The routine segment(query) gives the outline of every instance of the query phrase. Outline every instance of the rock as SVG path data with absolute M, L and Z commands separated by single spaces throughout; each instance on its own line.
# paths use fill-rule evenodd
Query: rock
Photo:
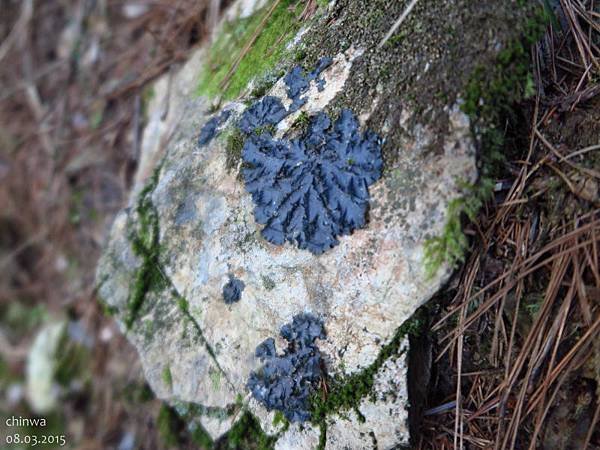
M 55 374 L 58 364 L 58 353 L 60 341 L 64 337 L 66 322 L 55 322 L 44 326 L 37 334 L 31 347 L 28 354 L 26 375 L 27 379 L 26 390 L 26 395 L 32 410 L 39 414 L 44 414 L 50 412 L 56 405 L 60 391 L 55 381 Z
M 330 418 L 327 430 L 327 441 L 326 448 L 373 448 L 381 450 L 391 450 L 401 444 L 409 445 L 408 414 L 407 406 L 408 398 L 406 379 L 407 375 L 406 353 L 409 345 L 406 337 L 396 353 L 386 360 L 376 375 L 371 396 L 364 399 L 357 408 L 363 419 L 359 420 L 355 411 L 348 411 L 343 416 L 337 415 Z
M 308 422 L 287 427 L 275 424 L 277 417 L 249 395 L 248 378 L 261 369 L 262 361 L 255 356 L 256 347 L 271 337 L 277 349 L 286 349 L 287 341 L 280 336 L 281 328 L 299 314 L 309 314 L 323 321 L 326 337 L 316 341 L 329 377 L 346 377 L 377 366 L 372 391 L 356 405 L 365 422 L 352 410 L 330 411 L 325 420 L 327 449 L 390 447 L 408 443 L 405 343 L 403 339 L 386 362 L 377 360 L 382 348 L 393 341 L 400 326 L 447 281 L 451 269 L 444 265 L 429 278 L 425 270 L 424 257 L 426 240 L 443 233 L 450 202 L 463 195 L 461 186 L 477 180 L 476 153 L 469 117 L 461 110 L 461 94 L 444 81 L 434 87 L 449 94 L 443 102 L 437 97 L 426 105 L 408 99 L 406 92 L 426 94 L 421 83 L 430 83 L 429 74 L 443 70 L 444 35 L 425 49 L 377 50 L 377 36 L 385 34 L 391 25 L 381 24 L 370 35 L 363 34 L 357 21 L 365 7 L 372 12 L 379 7 L 355 3 L 328 8 L 339 16 L 333 25 L 317 20 L 296 44 L 315 54 L 305 69 L 312 71 L 321 56 L 331 56 L 331 64 L 302 87 L 301 101 L 289 98 L 284 76 L 266 92 L 289 112 L 274 120 L 269 132 L 277 139 L 300 138 L 303 119 L 323 113 L 336 118 L 342 109 L 349 109 L 358 119 L 362 131 L 370 130 L 382 136 L 384 168 L 381 177 L 368 188 L 370 198 L 366 226 L 337 237 L 339 243 L 318 256 L 291 243 L 276 246 L 263 238 L 254 214 L 255 202 L 244 186 L 240 149 L 231 138 L 238 130 L 240 118 L 248 106 L 242 102 L 229 102 L 211 116 L 209 100 L 193 95 L 195 77 L 204 63 L 205 49 L 199 49 L 171 80 L 161 79 L 155 84 L 142 144 L 142 156 L 128 208 L 118 215 L 111 231 L 109 243 L 98 267 L 99 293 L 139 352 L 147 380 L 161 399 L 194 403 L 223 414 L 200 416 L 200 422 L 214 439 L 226 432 L 240 414 L 224 414 L 243 405 L 256 416 L 265 432 L 278 436 L 277 449 L 316 448 L 321 438 L 319 427 Z M 394 71 L 396 78 L 382 75 L 385 52 L 405 52 L 406 66 Z M 244 284 L 231 303 L 222 299 L 232 278 Z M 417 8 L 404 26 L 417 30 L 415 21 L 430 17 L 429 10 Z M 482 55 L 497 51 L 482 38 Z M 465 57 L 461 75 L 478 62 Z M 399 7 L 394 5 L 390 20 L 400 15 Z M 336 32 L 338 43 L 322 38 Z M 466 74 L 455 83 L 466 83 Z
M 318 447 L 319 443 L 320 432 L 319 429 L 309 424 L 305 426 L 299 425 L 294 425 L 278 439 L 273 450 L 308 449 L 314 449 Z

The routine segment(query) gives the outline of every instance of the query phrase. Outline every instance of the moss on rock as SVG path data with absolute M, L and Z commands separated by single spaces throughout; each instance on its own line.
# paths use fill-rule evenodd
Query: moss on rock
M 238 169 L 239 165 L 241 161 L 242 151 L 245 140 L 243 133 L 236 127 L 232 127 L 231 129 L 227 130 L 224 136 L 225 141 L 226 163 L 227 170 L 230 172 Z
M 215 446 L 215 450 L 247 450 L 251 449 L 258 450 L 269 450 L 273 448 L 278 436 L 269 436 L 264 433 L 255 417 L 250 412 L 245 412 L 242 416 L 234 425 L 231 429 Z
M 391 341 L 382 347 L 376 360 L 369 366 L 359 371 L 346 376 L 337 376 L 324 381 L 328 387 L 326 391 L 316 393 L 311 399 L 312 409 L 312 422 L 321 429 L 319 449 L 325 449 L 327 426 L 326 417 L 334 413 L 341 414 L 348 410 L 353 410 L 360 420 L 365 420 L 359 409 L 361 401 L 373 393 L 373 388 L 375 377 L 383 365 L 389 358 L 401 356 L 404 352 L 400 347 L 405 338 L 412 335 L 418 335 L 422 332 L 423 324 L 427 322 L 422 316 L 427 313 L 427 309 L 423 307 L 401 326 L 397 330 Z
M 298 19 L 303 7 L 302 3 L 291 0 L 281 0 L 264 23 L 263 22 L 271 8 L 272 2 L 248 18 L 239 19 L 233 23 L 226 23 L 209 51 L 207 67 L 200 76 L 198 95 L 205 95 L 211 98 L 217 96 L 223 99 L 234 99 L 248 86 L 250 81 L 259 77 L 274 69 L 282 60 L 286 50 L 286 45 L 299 29 L 302 24 Z M 259 33 L 252 45 L 245 49 L 257 32 Z
M 155 208 L 152 203 L 151 196 L 158 182 L 161 166 L 160 164 L 155 170 L 149 182 L 139 194 L 135 212 L 138 219 L 130 224 L 129 237 L 134 254 L 141 259 L 141 264 L 135 274 L 133 283 L 127 303 L 127 312 L 124 321 L 127 328 L 131 328 L 149 291 L 159 291 L 165 289 L 167 285 L 163 275 L 160 270 L 159 259 L 159 219 Z
M 463 196 L 452 201 L 447 209 L 448 218 L 441 235 L 430 238 L 426 243 L 425 254 L 426 272 L 431 278 L 445 261 L 453 268 L 463 261 L 469 244 L 462 231 L 462 224 L 464 215 L 472 222 L 483 205 L 493 194 L 494 180 L 505 158 L 504 150 L 505 140 L 503 124 L 515 121 L 514 106 L 535 94 L 530 67 L 529 48 L 541 37 L 548 21 L 548 16 L 542 7 L 526 10 L 528 14 L 520 23 L 516 37 L 498 54 L 493 64 L 478 64 L 472 72 L 465 88 L 463 110 L 470 118 L 473 132 L 478 143 L 480 176 L 477 184 L 463 184 Z

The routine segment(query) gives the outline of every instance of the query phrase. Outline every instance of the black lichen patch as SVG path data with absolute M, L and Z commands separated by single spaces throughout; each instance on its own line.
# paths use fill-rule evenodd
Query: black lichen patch
M 309 86 L 309 80 L 305 77 L 304 72 L 300 66 L 296 66 L 285 76 L 284 81 L 286 84 L 287 89 L 286 89 L 288 97 L 292 100 L 295 100 L 299 98 L 301 94 L 307 90 Z
M 308 88 L 311 81 L 316 80 L 318 90 L 320 91 L 324 90 L 325 80 L 318 78 L 322 71 L 331 65 L 333 61 L 330 57 L 323 57 L 319 59 L 314 70 L 307 75 L 305 75 L 303 69 L 299 66 L 294 67 L 285 77 L 284 80 L 288 97 L 293 102 L 290 108 L 290 112 L 297 111 L 300 107 L 306 103 L 306 99 L 300 97 Z
M 322 57 L 317 63 L 316 68 L 306 75 L 303 69 L 299 66 L 294 67 L 285 77 L 284 80 L 288 97 L 292 102 L 291 108 L 286 109 L 279 98 L 271 96 L 266 96 L 256 102 L 249 108 L 245 111 L 240 120 L 239 127 L 245 134 L 250 134 L 267 127 L 276 125 L 288 115 L 298 110 L 307 100 L 300 96 L 307 91 L 311 81 L 316 81 L 319 91 L 324 89 L 325 79 L 319 79 L 320 74 L 334 61 L 329 57 Z
M 245 286 L 244 282 L 231 275 L 229 277 L 229 281 L 224 285 L 222 293 L 223 295 L 223 299 L 226 304 L 232 304 L 238 302 L 241 298 L 242 291 L 244 290 Z
M 252 106 L 245 111 L 240 120 L 239 127 L 244 133 L 249 134 L 260 128 L 271 125 L 275 125 L 285 118 L 289 113 L 283 105 L 279 98 L 271 96 L 266 96 L 252 105 Z
M 318 255 L 338 244 L 337 236 L 349 234 L 365 225 L 369 199 L 368 187 L 382 175 L 381 140 L 372 132 L 360 134 L 358 123 L 350 110 L 344 110 L 333 126 L 327 114 L 319 113 L 312 121 L 300 139 L 288 140 L 275 140 L 272 135 L 275 126 L 287 116 L 300 108 L 307 100 L 302 97 L 312 82 L 316 82 L 319 89 L 323 89 L 324 81 L 318 77 L 334 61 L 328 57 L 321 57 L 313 70 L 306 75 L 300 66 L 293 68 L 284 78 L 291 105 L 287 110 L 279 98 L 271 96 L 263 97 L 244 112 L 239 122 L 239 130 L 247 136 L 241 154 L 245 166 L 242 172 L 247 190 L 252 196 L 255 203 L 255 220 L 265 226 L 261 235 L 272 244 L 280 245 L 287 241 Z
M 214 137 L 218 128 L 227 121 L 231 114 L 231 110 L 223 110 L 219 115 L 212 118 L 205 124 L 201 131 L 199 136 L 198 141 L 199 146 L 204 146 L 208 144 Z
M 274 244 L 281 245 L 286 241 L 297 244 L 299 248 L 306 249 L 315 254 L 320 254 L 338 244 L 337 238 L 365 225 L 369 198 L 368 186 L 380 178 L 382 166 L 379 136 L 371 132 L 360 133 L 358 123 L 351 111 L 343 110 L 338 120 L 332 125 L 327 115 L 321 113 L 314 117 L 306 133 L 299 139 L 289 140 L 277 140 L 267 133 L 248 136 L 242 152 L 242 157 L 247 166 L 243 171 L 246 188 L 255 202 L 255 220 L 265 226 L 261 233 L 265 239 Z
M 315 340 L 325 338 L 323 323 L 317 318 L 309 314 L 299 314 L 294 317 L 292 321 L 281 328 L 280 335 L 288 341 L 288 347 L 281 356 L 276 355 L 274 339 L 268 338 L 256 348 L 255 356 L 263 361 L 264 365 L 259 371 L 251 373 L 247 385 L 253 396 L 269 410 L 275 409 L 282 412 L 287 419 L 292 422 L 304 422 L 311 418 L 310 407 L 310 399 L 317 383 L 324 377 L 322 356 L 315 344 Z

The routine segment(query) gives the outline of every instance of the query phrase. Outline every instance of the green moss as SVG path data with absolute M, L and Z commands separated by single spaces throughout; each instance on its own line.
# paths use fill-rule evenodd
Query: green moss
M 548 20 L 548 16 L 543 7 L 535 10 L 530 18 L 522 25 L 521 38 L 513 41 L 497 55 L 495 66 L 491 68 L 484 65 L 478 65 L 474 70 L 466 86 L 462 109 L 470 118 L 473 130 L 479 141 L 480 155 L 480 179 L 476 185 L 463 184 L 463 196 L 450 202 L 447 212 L 448 218 L 441 235 L 429 239 L 425 245 L 425 268 L 427 277 L 432 277 L 446 261 L 452 268 L 462 263 L 469 246 L 468 241 L 462 231 L 463 217 L 474 222 L 480 209 L 493 193 L 494 181 L 505 160 L 505 146 L 504 127 L 507 122 L 516 122 L 514 105 L 534 95 L 535 90 L 530 70 L 529 48 L 542 37 Z
M 293 61 L 297 63 L 301 63 L 307 57 L 307 53 L 305 48 L 297 48 L 294 52 L 292 57 Z
M 264 288 L 269 291 L 273 290 L 276 286 L 275 282 L 269 277 L 264 275 L 261 276 Z
M 216 391 L 220 389 L 221 385 L 221 372 L 217 370 L 212 370 L 212 368 L 209 372 L 209 376 L 211 381 L 212 388 Z
M 277 438 L 276 436 L 270 437 L 263 432 L 257 420 L 249 412 L 245 412 L 241 418 L 237 421 L 220 444 L 215 447 L 221 450 L 227 449 L 232 450 L 248 450 L 252 449 L 259 450 L 269 450 L 273 448 Z
M 224 99 L 232 99 L 237 97 L 247 86 L 250 81 L 270 71 L 281 61 L 285 51 L 286 44 L 297 32 L 301 24 L 297 18 L 303 7 L 302 3 L 291 0 L 282 0 L 265 23 L 257 38 L 243 57 L 227 81 L 226 78 L 244 48 L 250 41 L 271 7 L 272 2 L 248 18 L 237 20 L 235 24 L 226 24 L 210 50 L 206 68 L 201 75 L 198 90 L 199 95 L 205 95 L 211 98 L 219 95 Z
M 327 396 L 320 392 L 315 393 L 311 399 L 312 422 L 319 426 L 321 431 L 319 449 L 324 449 L 327 429 L 326 418 L 331 413 L 343 414 L 346 410 L 354 410 L 360 420 L 364 420 L 358 409 L 361 400 L 372 393 L 375 376 L 385 361 L 396 355 L 400 355 L 400 345 L 406 336 L 420 334 L 426 321 L 422 316 L 427 313 L 427 309 L 419 309 L 413 317 L 405 322 L 396 332 L 392 340 L 382 348 L 376 360 L 369 366 L 352 374 L 325 380 L 327 384 Z
M 286 432 L 290 425 L 290 423 L 281 411 L 276 411 L 274 415 L 273 422 L 273 426 L 278 427 L 281 425 L 281 433 Z
M 207 450 L 212 449 L 214 444 L 212 439 L 203 427 L 197 424 L 196 423 L 191 432 L 191 440 L 196 444 L 202 449 Z
M 319 423 L 320 434 L 319 435 L 319 440 L 317 448 L 317 450 L 325 450 L 326 446 L 327 436 L 327 426 L 325 420 L 324 420 Z
M 276 130 L 275 126 L 271 124 L 261 126 L 254 129 L 254 134 L 258 136 L 259 136 L 264 133 L 275 134 Z
M 184 298 L 180 296 L 177 296 L 177 300 L 178 306 L 182 311 L 187 313 L 188 311 L 189 305 L 188 301 Z
M 181 420 L 173 409 L 163 404 L 160 409 L 157 420 L 157 425 L 160 437 L 168 447 L 177 447 L 181 439 L 181 430 L 183 426 Z
M 57 356 L 54 378 L 61 386 L 68 387 L 73 379 L 83 380 L 88 378 L 89 374 L 87 371 L 90 357 L 88 349 L 82 345 L 70 339 L 65 327 L 65 331 L 61 337 L 58 347 L 61 350 Z
M 308 128 L 310 121 L 309 115 L 305 112 L 307 111 L 302 111 L 294 121 L 292 124 L 291 128 L 295 130 L 300 134 L 303 134 Z
M 237 169 L 241 160 L 243 146 L 245 141 L 243 133 L 237 128 L 233 128 L 225 134 L 226 165 L 226 169 L 230 172 Z
M 237 406 L 241 407 L 243 404 L 243 397 L 239 392 L 236 396 L 235 401 L 236 406 Z
M 140 309 L 149 291 L 159 291 L 167 288 L 167 283 L 160 269 L 159 262 L 159 221 L 157 211 L 152 203 L 151 196 L 158 181 L 161 164 L 156 169 L 145 188 L 140 192 L 135 210 L 137 217 L 137 222 L 129 228 L 129 238 L 133 251 L 141 260 L 141 264 L 135 274 L 134 281 L 127 303 L 127 314 L 125 318 L 125 325 L 129 329 L 137 318 Z
M 475 221 L 478 212 L 492 193 L 494 184 L 491 176 L 481 177 L 477 185 L 463 185 L 464 196 L 452 200 L 449 204 L 447 210 L 448 218 L 444 227 L 442 235 L 428 239 L 425 244 L 425 267 L 426 275 L 429 279 L 434 276 L 445 261 L 453 268 L 462 263 L 469 247 L 469 243 L 462 230 L 462 219 L 465 214 L 470 221 Z
M 163 381 L 169 388 L 170 390 L 172 387 L 172 376 L 171 372 L 170 367 L 169 365 L 166 365 L 163 369 L 161 376 L 161 377 Z

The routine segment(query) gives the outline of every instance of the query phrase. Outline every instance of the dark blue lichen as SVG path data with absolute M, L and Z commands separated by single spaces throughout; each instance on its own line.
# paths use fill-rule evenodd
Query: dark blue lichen
M 300 96 L 306 92 L 311 81 L 316 80 L 319 91 L 323 89 L 325 80 L 318 78 L 324 69 L 331 65 L 332 59 L 328 57 L 323 57 L 318 62 L 316 68 L 307 75 L 305 75 L 303 69 L 299 66 L 294 67 L 284 78 L 288 97 L 293 103 L 287 110 L 279 98 L 271 96 L 266 96 L 257 101 L 244 112 L 241 117 L 239 123 L 239 127 L 242 132 L 248 135 L 267 127 L 276 125 L 287 116 L 301 107 L 307 100 Z
M 254 104 L 244 112 L 240 120 L 239 126 L 242 132 L 249 134 L 260 128 L 271 125 L 275 125 L 285 118 L 289 113 L 285 108 L 279 98 L 270 96 L 266 96 Z
M 309 80 L 316 80 L 317 87 L 319 92 L 323 92 L 325 84 L 325 79 L 321 78 L 318 78 L 323 70 L 324 70 L 332 64 L 333 60 L 329 57 L 323 57 L 318 61 L 317 66 L 314 70 L 309 73 Z
M 292 321 L 281 328 L 280 335 L 289 342 L 282 356 L 276 355 L 274 339 L 268 338 L 256 348 L 255 354 L 264 364 L 262 368 L 255 372 L 251 372 L 247 385 L 253 396 L 269 410 L 277 410 L 282 412 L 290 422 L 303 422 L 311 419 L 309 399 L 318 383 L 323 376 L 323 360 L 314 340 L 325 338 L 323 323 L 317 318 L 310 314 L 299 314 L 294 317 Z
M 284 78 L 287 94 L 289 99 L 293 100 L 298 97 L 309 88 L 309 81 L 305 75 L 303 70 L 301 66 L 296 66 L 289 72 L 288 72 Z
M 293 243 L 316 254 L 320 254 L 338 244 L 337 238 L 365 225 L 369 199 L 368 187 L 381 176 L 382 161 L 379 137 L 372 132 L 360 133 L 357 120 L 349 110 L 343 110 L 338 120 L 332 125 L 328 115 L 321 113 L 314 117 L 307 131 L 300 139 L 288 140 L 277 140 L 272 135 L 274 127 L 287 116 L 300 108 L 307 101 L 303 96 L 313 80 L 321 90 L 325 82 L 319 75 L 333 62 L 331 58 L 325 57 L 320 59 L 314 70 L 306 74 L 300 66 L 293 68 L 284 78 L 288 97 L 293 102 L 288 110 L 279 98 L 270 96 L 263 97 L 244 112 L 239 120 L 239 128 L 246 137 L 242 151 L 244 164 L 243 175 L 247 190 L 255 202 L 255 220 L 265 226 L 262 231 L 263 237 L 273 244 L 282 244 L 286 241 Z
M 286 241 L 297 244 L 299 248 L 307 249 L 315 254 L 320 254 L 338 244 L 337 238 L 365 225 L 369 199 L 368 187 L 381 176 L 382 163 L 380 141 L 377 135 L 371 132 L 360 133 L 358 123 L 351 111 L 343 110 L 338 120 L 332 125 L 327 115 L 322 112 L 313 118 L 306 134 L 299 139 L 289 140 L 277 140 L 267 133 L 249 136 L 243 147 L 242 156 L 246 166 L 243 171 L 246 189 L 251 194 L 255 204 L 255 221 L 266 226 L 262 230 L 263 238 L 274 244 L 281 245 Z
M 311 81 L 316 80 L 317 86 L 319 91 L 324 90 L 325 80 L 323 79 L 318 79 L 322 71 L 331 65 L 333 60 L 329 57 L 322 57 L 318 62 L 316 68 L 307 75 L 306 76 L 303 70 L 300 66 L 294 67 L 284 78 L 287 94 L 289 99 L 292 100 L 292 104 L 290 108 L 290 112 L 293 112 L 297 110 L 306 103 L 306 99 L 300 96 L 308 89 Z
M 229 277 L 229 281 L 224 285 L 222 293 L 224 302 L 227 304 L 232 304 L 239 301 L 241 298 L 242 291 L 244 290 L 245 286 L 244 282 L 231 275 Z
M 212 140 L 216 133 L 218 127 L 220 127 L 229 117 L 232 111 L 228 110 L 224 110 L 219 115 L 212 118 L 205 124 L 201 131 L 199 136 L 198 141 L 199 146 L 205 146 Z

